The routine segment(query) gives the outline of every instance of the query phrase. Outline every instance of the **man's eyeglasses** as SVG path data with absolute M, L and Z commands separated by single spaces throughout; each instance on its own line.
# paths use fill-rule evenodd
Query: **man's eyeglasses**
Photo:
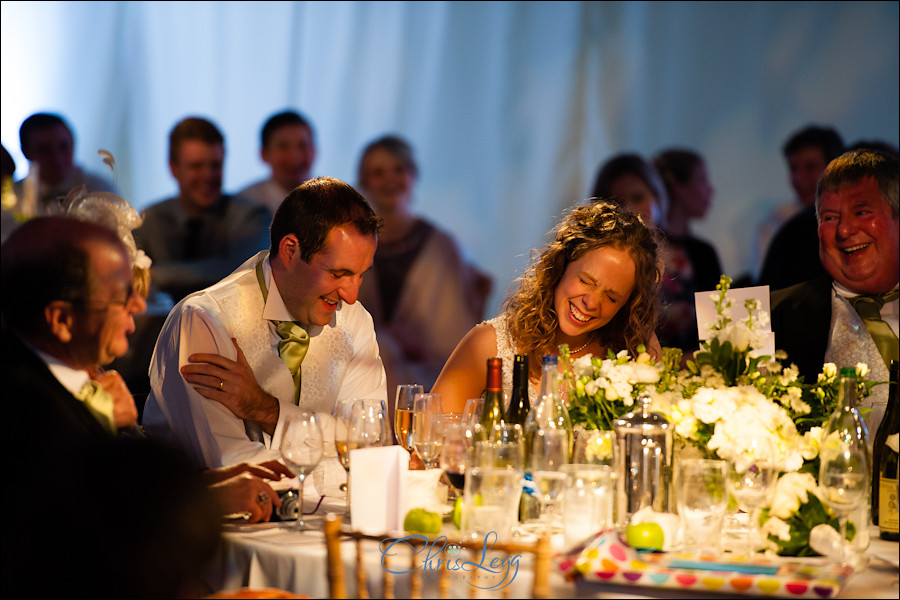
M 73 301 L 72 304 L 85 309 L 101 311 L 108 310 L 110 307 L 119 306 L 123 308 L 127 307 L 135 296 L 136 292 L 133 287 L 133 283 L 130 282 L 126 288 L 123 300 L 113 300 L 96 302 L 88 301 Z

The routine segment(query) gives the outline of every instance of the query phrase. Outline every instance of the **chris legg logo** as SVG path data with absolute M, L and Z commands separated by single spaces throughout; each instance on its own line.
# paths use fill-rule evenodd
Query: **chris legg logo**
M 420 535 L 413 535 L 400 538 L 386 538 L 381 542 L 380 549 L 382 556 L 381 563 L 384 570 L 395 575 L 410 573 L 418 570 L 434 572 L 440 570 L 443 563 L 449 573 L 459 571 L 466 573 L 473 572 L 474 576 L 468 581 L 469 585 L 483 590 L 499 590 L 512 583 L 518 572 L 521 555 L 488 558 L 488 554 L 497 542 L 498 536 L 493 531 L 486 534 L 479 562 L 465 560 L 461 558 L 462 547 L 448 542 L 446 536 L 441 536 L 430 542 L 427 537 Z M 408 546 L 415 555 L 423 555 L 421 560 L 415 568 L 403 570 L 394 570 L 385 564 L 385 560 L 398 554 L 397 545 Z M 501 576 L 500 580 L 492 585 L 486 586 L 478 585 L 475 580 L 484 578 L 493 580 L 497 576 Z M 426 543 L 417 549 L 411 540 L 421 540 Z

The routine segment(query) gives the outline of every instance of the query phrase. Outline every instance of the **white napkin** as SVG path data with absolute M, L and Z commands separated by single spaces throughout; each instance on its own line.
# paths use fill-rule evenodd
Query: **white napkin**
M 351 519 L 354 530 L 377 534 L 389 531 L 402 530 L 404 517 L 406 478 L 409 461 L 409 453 L 399 446 L 388 446 L 350 450 L 350 479 Z

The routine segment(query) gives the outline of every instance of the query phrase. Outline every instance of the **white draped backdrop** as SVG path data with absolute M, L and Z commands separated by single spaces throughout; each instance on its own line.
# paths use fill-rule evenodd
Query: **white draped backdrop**
M 725 270 L 734 277 L 751 270 L 754 226 L 767 210 L 792 196 L 780 147 L 789 133 L 810 122 L 834 125 L 848 142 L 871 137 L 898 144 L 898 2 L 2 2 L 2 143 L 16 159 L 20 178 L 29 168 L 19 149 L 18 128 L 23 119 L 37 110 L 63 113 L 75 128 L 77 161 L 96 172 L 105 168 L 95 151 L 103 147 L 117 156 L 117 189 L 139 208 L 176 191 L 167 167 L 167 134 L 175 122 L 190 114 L 207 116 L 227 135 L 225 190 L 233 191 L 266 173 L 258 154 L 259 127 L 270 114 L 290 106 L 308 115 L 315 124 L 320 151 L 313 172 L 355 182 L 356 163 L 363 144 L 388 131 L 406 136 L 416 147 L 422 172 L 415 197 L 418 211 L 449 229 L 496 279 L 492 311 L 562 211 L 588 196 L 598 164 L 616 152 L 635 151 L 649 155 L 669 145 L 689 145 L 705 155 L 717 194 L 710 215 L 695 231 L 717 245 Z

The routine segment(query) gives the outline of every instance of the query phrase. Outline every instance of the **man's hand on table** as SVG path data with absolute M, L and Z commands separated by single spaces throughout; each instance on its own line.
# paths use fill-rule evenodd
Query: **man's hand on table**
M 211 485 L 210 488 L 223 510 L 223 515 L 242 513 L 248 515 L 247 522 L 252 523 L 269 520 L 275 507 L 280 507 L 282 503 L 277 493 L 261 478 L 248 472 L 244 472 Z
M 284 477 L 292 478 L 294 475 L 284 464 L 276 460 L 273 460 L 260 463 L 247 463 L 245 462 L 215 469 L 209 469 L 203 472 L 203 478 L 207 484 L 217 483 L 243 473 L 248 473 L 267 480 L 277 481 Z

